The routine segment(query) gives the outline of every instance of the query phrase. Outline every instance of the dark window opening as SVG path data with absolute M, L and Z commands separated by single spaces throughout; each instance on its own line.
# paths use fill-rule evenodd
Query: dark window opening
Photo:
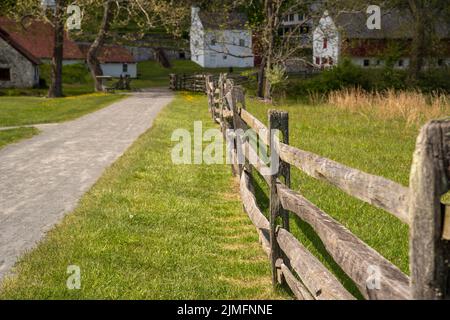
M 334 62 L 332 57 L 329 57 L 329 64 L 330 66 L 333 65 Z
M 123 64 L 122 68 L 123 66 L 122 70 L 123 69 L 122 71 L 125 73 L 128 72 L 128 65 L 127 64 Z
M 216 45 L 216 39 L 212 39 L 211 41 L 211 45 L 214 46 Z
M 327 49 L 328 45 L 328 39 L 326 38 L 324 38 L 323 43 L 323 49 Z
M 316 65 L 320 65 L 320 57 L 316 57 Z
M 289 21 L 294 21 L 295 19 L 295 15 L 294 14 L 290 14 L 289 17 Z
M 300 33 L 303 34 L 307 34 L 311 31 L 310 30 L 309 26 L 302 26 L 300 30 Z
M 370 66 L 370 60 L 366 59 L 363 61 L 363 65 L 366 67 Z
M 11 81 L 11 77 L 10 70 L 9 68 L 0 68 L 0 81 Z
M 239 45 L 242 47 L 246 46 L 245 45 L 245 40 L 244 39 L 240 39 L 239 41 Z
M 444 64 L 444 60 L 442 59 L 438 59 L 438 66 L 442 67 Z
M 405 66 L 404 65 L 404 61 L 402 59 L 398 61 L 398 65 L 401 67 Z
M 227 55 L 224 55 L 223 58 L 225 60 L 227 60 L 228 56 L 227 58 Z
M 179 59 L 183 60 L 186 59 L 186 55 L 184 51 L 180 51 L 182 52 L 179 52 Z

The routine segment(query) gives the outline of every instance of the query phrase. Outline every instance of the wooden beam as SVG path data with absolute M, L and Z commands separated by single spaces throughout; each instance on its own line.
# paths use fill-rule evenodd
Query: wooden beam
M 383 209 L 392 214 L 405 223 L 409 224 L 408 207 L 409 189 L 385 178 L 365 173 L 356 169 L 351 168 L 334 161 L 309 152 L 297 149 L 284 143 L 279 143 L 279 151 L 281 159 L 300 169 L 310 176 L 320 180 L 325 181 L 337 187 L 348 194 L 379 208 Z
M 289 269 L 283 262 L 281 265 L 281 270 L 287 284 L 298 300 L 314 300 L 314 298 L 304 285 L 298 280 L 295 277 Z
M 250 113 L 247 110 L 243 109 L 245 110 L 241 110 L 241 117 L 243 121 L 259 135 L 261 133 L 260 137 L 262 141 L 263 142 L 267 145 L 269 145 L 269 138 L 268 134 L 269 132 L 267 127 L 260 121 Z
M 334 275 L 315 257 L 290 233 L 287 230 L 280 228 L 277 233 L 277 240 L 280 247 L 289 259 L 291 266 L 297 273 L 302 281 L 316 300 L 351 300 L 355 298 L 348 292 Z
M 321 239 L 326 249 L 343 270 L 357 285 L 364 296 L 368 299 L 410 299 L 409 278 L 390 262 L 354 235 L 347 229 L 299 194 L 289 189 L 281 183 L 277 183 L 281 202 L 284 208 L 293 212 L 304 221 L 311 225 Z M 370 281 L 374 269 L 380 270 L 379 279 L 380 288 L 370 286 Z
M 409 213 L 411 217 L 410 248 L 410 264 L 412 295 L 414 299 L 450 299 L 449 277 L 450 263 L 450 248 L 449 241 L 442 240 L 444 216 L 444 207 L 441 203 L 441 196 L 449 191 L 450 143 L 450 119 L 438 121 L 432 121 L 423 127 L 418 138 L 412 166 L 410 180 L 411 196 L 409 204 Z

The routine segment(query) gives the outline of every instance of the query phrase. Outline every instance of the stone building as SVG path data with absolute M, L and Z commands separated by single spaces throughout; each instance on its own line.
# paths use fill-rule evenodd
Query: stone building
M 30 88 L 39 85 L 39 68 L 40 60 L 23 47 L 8 33 L 0 27 L 0 88 Z

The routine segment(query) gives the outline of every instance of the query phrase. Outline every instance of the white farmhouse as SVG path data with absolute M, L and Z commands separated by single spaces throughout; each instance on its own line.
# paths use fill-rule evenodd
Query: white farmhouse
M 252 31 L 246 26 L 247 20 L 246 15 L 239 13 L 225 13 L 220 16 L 202 11 L 197 7 L 192 7 L 192 16 L 190 34 L 191 60 L 203 67 L 208 68 L 217 68 L 236 67 L 245 68 L 254 66 L 254 57 L 252 47 Z
M 381 67 L 387 63 L 387 58 L 396 69 L 404 69 L 408 67 L 410 62 L 409 54 L 413 35 L 411 28 L 413 21 L 409 13 L 394 10 L 383 13 L 381 17 L 381 29 L 368 29 L 367 24 L 368 15 L 363 12 L 344 12 L 332 17 L 326 10 L 313 32 L 313 63 L 317 66 L 323 68 L 332 67 L 341 61 L 344 57 L 349 59 L 354 64 L 365 68 L 372 67 Z M 450 64 L 450 27 L 449 22 L 436 19 L 436 35 L 440 42 L 439 53 L 427 63 L 428 66 L 443 67 Z

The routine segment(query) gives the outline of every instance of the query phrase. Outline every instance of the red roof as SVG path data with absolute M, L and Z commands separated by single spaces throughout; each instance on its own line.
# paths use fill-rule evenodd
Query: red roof
M 22 47 L 36 57 L 42 59 L 49 59 L 53 56 L 54 38 L 54 28 L 48 23 L 40 21 L 33 21 L 29 24 L 25 24 L 25 28 L 19 23 L 8 18 L 0 17 L 0 27 L 8 33 L 13 41 Z M 66 31 L 64 35 L 63 56 L 65 60 L 72 60 L 85 59 L 81 51 L 75 42 L 71 40 Z
M 132 55 L 126 48 L 118 45 L 104 45 L 100 50 L 99 54 L 98 59 L 100 63 L 135 63 L 134 57 Z M 82 51 L 84 56 L 86 56 L 90 46 L 90 44 L 80 44 L 79 46 L 81 51 Z
M 24 48 L 19 44 L 4 30 L 0 27 L 0 38 L 1 38 L 30 61 L 34 64 L 37 65 L 41 63 L 41 61 L 27 50 Z

